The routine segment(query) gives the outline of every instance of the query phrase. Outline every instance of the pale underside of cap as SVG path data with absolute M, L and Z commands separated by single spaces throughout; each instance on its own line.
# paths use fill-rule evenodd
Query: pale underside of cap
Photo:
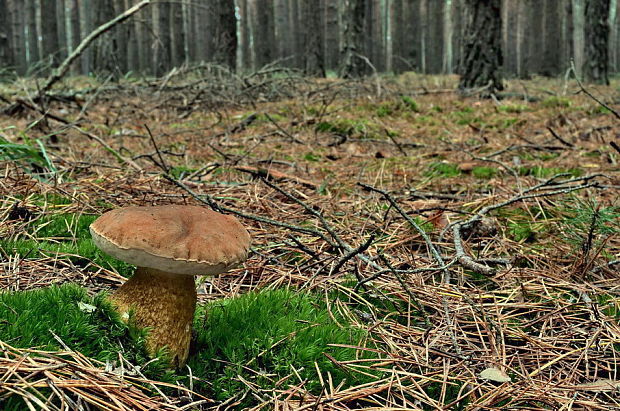
M 112 210 L 99 217 L 90 227 L 93 240 L 102 251 L 120 260 L 142 267 L 148 267 L 172 273 L 194 275 L 216 275 L 234 267 L 246 260 L 249 251 L 250 235 L 235 217 L 218 213 L 203 207 L 176 205 L 160 206 L 128 207 Z

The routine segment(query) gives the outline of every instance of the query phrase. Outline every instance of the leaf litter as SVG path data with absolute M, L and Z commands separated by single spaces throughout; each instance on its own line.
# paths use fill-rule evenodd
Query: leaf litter
M 221 80 L 216 86 L 190 71 L 147 84 L 127 82 L 71 93 L 77 102 L 50 100 L 48 111 L 61 114 L 74 128 L 33 112 L 0 117 L 0 135 L 9 145 L 0 150 L 2 161 L 0 220 L 2 239 L 2 289 L 16 291 L 76 281 L 93 293 L 118 287 L 127 271 L 108 262 L 49 248 L 24 252 L 14 240 L 27 240 L 42 244 L 61 240 L 40 238 L 30 229 L 45 217 L 65 215 L 98 215 L 116 206 L 161 204 L 200 204 L 238 215 L 253 235 L 253 253 L 244 267 L 200 282 L 200 301 L 228 298 L 257 289 L 291 287 L 322 292 L 330 307 L 367 332 L 380 359 L 337 364 L 353 372 L 379 375 L 374 382 L 347 386 L 316 369 L 323 388 L 320 394 L 309 392 L 302 381 L 268 392 L 244 379 L 248 389 L 229 403 L 217 404 L 189 393 L 192 387 L 178 388 L 175 395 L 160 395 L 153 382 L 128 378 L 119 382 L 101 366 L 76 353 L 45 353 L 13 348 L 3 341 L 2 387 L 43 409 L 57 400 L 114 409 L 156 408 L 189 409 L 179 398 L 194 398 L 193 408 L 230 407 L 242 396 L 255 396 L 258 409 L 291 409 L 422 408 L 431 409 L 558 408 L 618 409 L 618 382 L 620 227 L 618 223 L 619 155 L 609 143 L 618 139 L 618 121 L 570 83 L 538 78 L 527 83 L 536 96 L 520 95 L 520 82 L 509 83 L 515 95 L 498 101 L 461 98 L 454 93 L 456 78 L 410 74 L 362 81 L 308 80 L 289 72 L 263 72 L 249 78 L 251 86 Z M 618 83 L 589 89 L 617 108 Z M 44 404 L 33 392 L 44 386 L 52 389 L 54 399 Z M 37 154 L 29 158 L 14 150 L 17 143 Z

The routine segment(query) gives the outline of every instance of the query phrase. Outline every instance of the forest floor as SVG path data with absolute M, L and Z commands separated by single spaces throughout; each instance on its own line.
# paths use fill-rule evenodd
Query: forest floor
M 202 303 L 235 298 L 250 291 L 285 288 L 315 292 L 333 317 L 365 332 L 358 359 L 332 362 L 350 378 L 342 383 L 316 367 L 313 386 L 306 378 L 284 377 L 267 387 L 252 379 L 265 370 L 253 365 L 245 376 L 233 375 L 241 388 L 220 403 L 218 392 L 194 392 L 162 386 L 145 378 L 127 379 L 65 346 L 63 351 L 45 354 L 6 340 L 0 358 L 0 398 L 8 398 L 2 387 L 35 402 L 73 401 L 129 410 L 155 403 L 161 409 L 247 407 L 274 409 L 588 409 L 619 409 L 620 285 L 620 154 L 609 142 L 620 142 L 620 119 L 583 93 L 576 82 L 536 78 L 530 81 L 508 81 L 510 96 L 501 100 L 465 98 L 455 94 L 456 78 L 411 74 L 362 81 L 309 80 L 282 73 L 266 73 L 229 82 L 212 74 L 190 72 L 155 81 L 129 79 L 103 84 L 87 78 L 72 78 L 54 91 L 59 98 L 45 102 L 46 117 L 27 109 L 0 115 L 0 184 L 1 290 L 21 292 L 67 282 L 81 284 L 91 295 L 118 287 L 131 268 L 115 265 L 91 253 L 68 216 L 96 216 L 116 206 L 164 204 L 203 204 L 237 215 L 253 237 L 253 252 L 244 266 L 225 274 L 201 280 L 199 298 Z M 620 80 L 608 86 L 587 89 L 617 112 L 620 106 Z M 37 91 L 30 81 L 0 86 L 0 96 L 25 101 Z M 63 216 L 62 236 L 40 228 Z M 83 373 L 58 371 L 68 363 Z M 124 396 L 120 388 L 129 384 L 135 396 Z M 18 240 L 29 241 L 30 250 L 18 247 Z M 48 244 L 66 244 L 65 248 L 46 249 Z

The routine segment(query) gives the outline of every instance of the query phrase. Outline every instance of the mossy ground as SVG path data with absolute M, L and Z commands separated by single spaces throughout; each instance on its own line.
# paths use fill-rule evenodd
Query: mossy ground
M 374 380 L 372 374 L 361 374 L 342 366 L 346 362 L 362 358 L 378 358 L 368 348 L 373 348 L 365 331 L 348 325 L 341 317 L 339 322 L 328 311 L 323 300 L 312 293 L 281 289 L 248 293 L 240 297 L 199 305 L 194 322 L 195 336 L 188 364 L 195 392 L 222 401 L 238 396 L 249 389 L 242 381 L 248 381 L 255 389 L 265 393 L 301 383 L 310 391 L 318 395 L 321 389 L 317 368 L 327 378 L 346 387 Z M 161 352 L 161 360 L 149 361 L 143 344 L 148 330 L 139 330 L 123 322 L 107 300 L 105 293 L 90 297 L 85 289 L 73 284 L 66 284 L 26 292 L 0 293 L 0 339 L 16 348 L 34 348 L 53 351 L 70 349 L 103 362 L 117 363 L 119 352 L 133 364 L 149 364 L 140 371 L 150 378 L 171 383 L 189 384 L 189 369 L 167 370 L 165 352 Z M 245 407 L 256 403 L 251 396 L 239 403 Z

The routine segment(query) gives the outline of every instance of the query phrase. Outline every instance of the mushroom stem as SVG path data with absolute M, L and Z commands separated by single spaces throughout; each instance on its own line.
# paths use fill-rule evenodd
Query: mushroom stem
M 164 347 L 168 348 L 171 364 L 177 367 L 183 366 L 188 358 L 192 324 L 197 298 L 194 277 L 190 275 L 170 273 L 151 268 L 138 267 L 134 275 L 121 286 L 110 298 L 112 302 L 120 313 L 123 319 L 129 319 L 129 310 L 133 309 L 134 314 L 132 318 L 137 326 L 150 328 L 147 340 L 147 349 L 151 355 L 155 355 L 158 350 Z

